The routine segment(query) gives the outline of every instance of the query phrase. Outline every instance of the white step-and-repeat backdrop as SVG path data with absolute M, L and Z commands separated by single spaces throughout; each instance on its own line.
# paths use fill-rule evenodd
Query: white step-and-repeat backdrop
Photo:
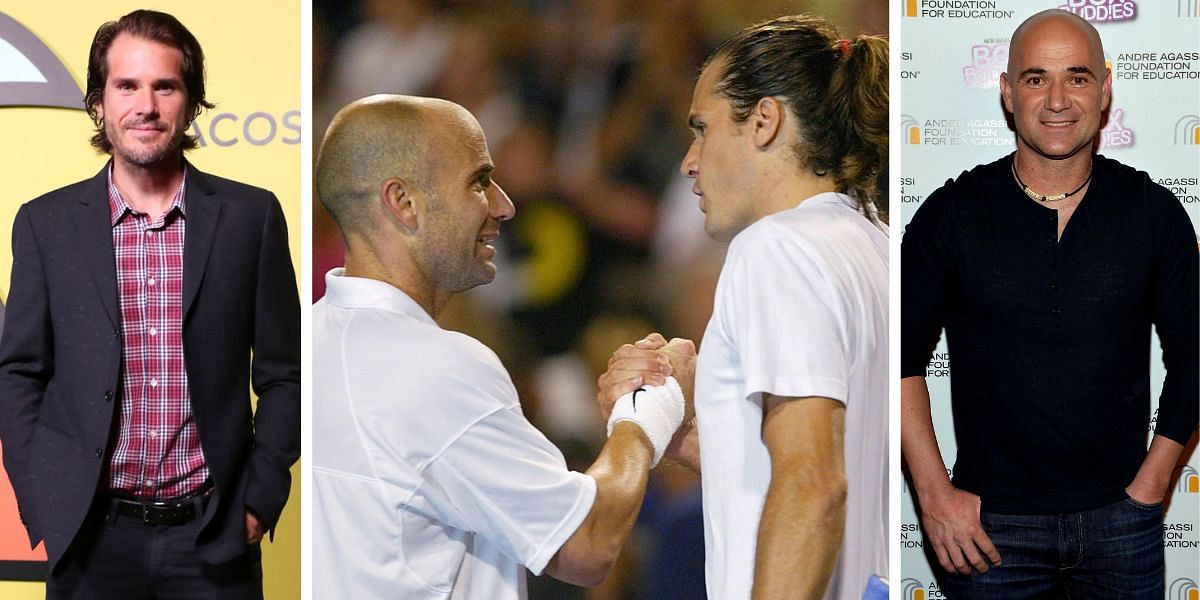
M 1069 9 L 1095 24 L 1103 40 L 1106 60 L 1113 75 L 1113 98 L 1109 118 L 1100 135 L 1100 153 L 1146 172 L 1181 199 L 1194 225 L 1200 229 L 1200 0 L 902 0 L 901 59 L 892 66 L 901 70 L 902 169 L 900 174 L 901 226 L 905 226 L 927 195 L 951 178 L 976 165 L 990 162 L 1015 150 L 1014 135 L 1007 125 L 998 87 L 999 74 L 1006 69 L 1009 36 L 1026 17 L 1047 8 Z M 1179 467 L 1164 525 L 1167 598 L 1173 600 L 1200 599 L 1200 459 L 1193 443 L 1187 450 L 1187 464 Z M 902 560 L 900 589 L 903 600 L 942 599 L 933 573 L 940 568 L 927 554 L 908 484 L 902 490 L 900 539 Z M 949 404 L 949 378 L 953 366 L 942 341 L 928 375 L 936 431 L 946 465 L 953 466 L 956 451 Z M 1154 337 L 1151 357 L 1154 399 L 1161 390 L 1163 371 L 1158 343 Z

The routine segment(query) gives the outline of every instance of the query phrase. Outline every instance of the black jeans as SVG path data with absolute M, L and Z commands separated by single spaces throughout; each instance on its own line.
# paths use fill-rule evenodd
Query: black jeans
M 134 518 L 115 515 L 106 502 L 98 502 L 92 509 L 76 538 L 65 554 L 56 571 L 47 577 L 46 600 L 262 600 L 261 550 L 257 544 L 248 546 L 244 554 L 226 563 L 215 565 L 205 562 L 197 552 L 194 541 L 200 525 L 200 518 L 181 525 L 147 525 Z
M 981 524 L 1001 555 L 1001 566 L 992 566 L 986 574 L 947 574 L 941 588 L 948 599 L 1005 600 L 1055 598 L 1133 600 L 1161 600 L 1164 596 L 1163 506 L 1142 504 L 1126 499 L 1100 508 L 1080 512 L 1045 515 L 1013 515 L 981 513 Z

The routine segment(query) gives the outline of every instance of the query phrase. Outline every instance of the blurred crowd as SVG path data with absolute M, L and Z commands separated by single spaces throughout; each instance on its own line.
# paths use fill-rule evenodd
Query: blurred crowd
M 835 24 L 843 36 L 887 33 L 887 0 L 658 0 L 647 2 L 628 0 L 315 0 L 313 12 L 314 148 L 318 148 L 329 119 L 348 101 L 379 92 L 442 97 L 467 107 L 480 121 L 496 166 L 494 178 L 515 202 L 517 217 L 502 225 L 495 281 L 456 297 L 438 320 L 446 328 L 466 332 L 494 349 L 511 373 L 527 417 L 562 449 L 573 469 L 584 471 L 595 457 L 605 431 L 595 403 L 595 384 L 612 351 L 653 331 L 701 342 L 726 246 L 708 241 L 690 181 L 678 169 L 692 138 L 686 119 L 699 66 L 720 41 L 749 24 L 780 15 L 812 11 Z M 638 526 L 620 566 L 600 588 L 585 591 L 543 577 L 530 580 L 530 598 L 703 598 L 703 535 L 698 477 L 675 466 L 656 468 Z M 313 235 L 313 301 L 324 294 L 324 272 L 341 264 L 341 239 L 330 217 L 315 203 Z

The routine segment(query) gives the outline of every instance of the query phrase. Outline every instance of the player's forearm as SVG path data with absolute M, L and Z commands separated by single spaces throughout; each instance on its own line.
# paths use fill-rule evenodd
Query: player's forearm
M 754 600 L 803 598 L 821 598 L 831 579 L 843 540 L 846 508 L 846 481 L 840 474 L 828 473 L 797 478 L 773 471 L 773 479 L 766 498 L 758 533 L 753 594 Z
M 908 377 L 901 380 L 901 412 L 902 454 L 911 475 L 918 497 L 928 501 L 940 494 L 949 491 L 952 487 L 939 450 L 932 421 L 928 388 L 924 377 Z
M 1161 501 L 1165 496 L 1170 479 L 1176 465 L 1182 453 L 1183 446 L 1176 442 L 1160 435 L 1154 435 L 1149 450 L 1134 479 L 1127 488 L 1130 495 L 1139 500 Z
M 701 472 L 699 437 L 696 425 L 692 424 L 684 424 L 676 434 L 666 451 L 665 458 L 677 465 L 684 467 L 697 474 Z
M 597 489 L 595 501 L 586 519 L 552 559 L 546 570 L 557 579 L 583 586 L 596 586 L 606 577 L 631 531 L 641 506 L 647 483 L 653 451 L 648 439 L 639 427 L 631 422 L 617 422 L 612 435 L 587 473 L 595 480 Z

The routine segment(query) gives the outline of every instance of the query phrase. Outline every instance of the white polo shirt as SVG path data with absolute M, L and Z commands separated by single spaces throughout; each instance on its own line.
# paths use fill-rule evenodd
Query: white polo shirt
M 811 197 L 792 209 L 767 216 L 743 230 L 732 241 L 718 282 L 713 313 L 700 347 L 695 386 L 695 399 L 701 451 L 708 598 L 724 600 L 749 599 L 753 583 L 757 532 L 770 479 L 770 460 L 762 436 L 762 393 L 791 397 L 824 396 L 846 404 L 844 452 L 848 492 L 844 542 L 826 599 L 860 599 L 870 574 L 887 575 L 888 287 L 888 233 L 859 213 L 847 195 L 828 193 Z
M 524 418 L 512 381 L 495 354 L 481 343 L 465 335 L 441 329 L 417 303 L 395 287 L 379 281 L 344 276 L 341 268 L 327 274 L 327 294 L 313 309 L 313 457 L 313 542 L 314 598 L 395 599 L 410 600 L 444 598 L 487 600 L 525 598 L 523 565 L 538 574 L 588 514 L 595 497 L 595 480 L 568 470 L 561 452 Z

